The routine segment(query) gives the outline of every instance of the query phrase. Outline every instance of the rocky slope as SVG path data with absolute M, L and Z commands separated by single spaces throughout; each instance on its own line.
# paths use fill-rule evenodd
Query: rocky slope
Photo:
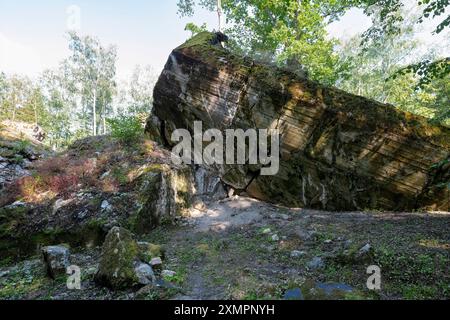
M 219 179 L 203 168 L 171 165 L 169 152 L 147 139 L 127 147 L 108 137 L 95 137 L 76 142 L 69 150 L 54 157 L 37 161 L 30 170 L 31 176 L 19 178 L 0 191 L 0 249 L 0 299 L 256 299 L 260 298 L 281 299 L 368 299 L 449 298 L 449 229 L 450 218 L 449 214 L 357 212 L 341 213 L 287 208 L 240 196 L 228 196 Z M 381 292 L 366 289 L 366 267 L 372 263 L 382 266 L 383 284 Z M 81 276 L 80 288 L 67 286 L 68 276 L 65 272 L 71 265 L 80 268 Z
M 153 115 L 148 119 L 147 130 L 154 139 L 171 146 L 171 132 L 177 128 L 185 128 L 193 132 L 194 121 L 203 121 L 203 130 L 215 128 L 223 131 L 230 128 L 275 128 L 281 131 L 281 170 L 276 176 L 263 176 L 259 174 L 260 167 L 244 165 L 220 165 L 215 168 L 226 184 L 262 200 L 294 206 L 334 210 L 376 209 L 395 210 L 410 210 L 420 208 L 449 210 L 449 199 L 446 184 L 450 177 L 450 129 L 431 125 L 423 118 L 399 111 L 392 107 L 313 82 L 289 72 L 233 55 L 218 45 L 213 45 L 215 34 L 201 33 L 172 52 L 155 88 Z
M 40 127 L 18 122 L 5 121 L 0 124 L 0 191 L 7 184 L 19 178 L 29 175 L 30 173 L 29 169 L 32 167 L 32 163 L 39 159 L 50 155 L 52 153 L 42 144 L 41 139 L 45 136 Z
M 192 205 L 200 206 L 204 201 L 224 198 L 226 193 L 219 179 L 200 168 L 172 165 L 169 152 L 156 146 L 152 141 L 147 141 L 128 148 L 124 147 L 109 137 L 95 137 L 76 142 L 67 151 L 55 157 L 41 160 L 34 164 L 32 174 L 16 180 L 1 191 L 0 226 L 0 258 L 8 257 L 12 255 L 18 257 L 35 252 L 37 247 L 63 242 L 78 246 L 93 246 L 102 243 L 107 232 L 114 226 L 124 226 L 139 234 L 147 233 L 160 224 L 176 222 Z

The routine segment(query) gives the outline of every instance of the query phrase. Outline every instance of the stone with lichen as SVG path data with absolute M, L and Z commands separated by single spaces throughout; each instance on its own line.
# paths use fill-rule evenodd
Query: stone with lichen
M 137 242 L 135 241 L 131 232 L 123 228 L 118 227 L 114 227 L 108 233 L 102 248 L 102 252 L 98 270 L 95 276 L 95 280 L 98 284 L 106 286 L 113 289 L 123 289 L 135 286 L 139 284 L 139 279 L 136 273 L 135 268 L 138 261 L 139 248 Z

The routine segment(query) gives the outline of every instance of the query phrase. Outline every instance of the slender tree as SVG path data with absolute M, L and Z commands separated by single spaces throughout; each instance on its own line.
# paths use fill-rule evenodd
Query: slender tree
M 90 115 L 91 113 L 92 134 L 97 136 L 98 132 L 99 119 L 103 121 L 104 133 L 106 128 L 105 119 L 115 85 L 114 79 L 116 71 L 115 65 L 117 57 L 117 51 L 115 47 L 111 46 L 104 48 L 97 39 L 88 36 L 84 37 L 80 37 L 76 33 L 70 32 L 70 48 L 72 52 L 71 61 L 73 65 L 73 71 L 80 85 L 79 88 L 85 104 L 91 106 Z

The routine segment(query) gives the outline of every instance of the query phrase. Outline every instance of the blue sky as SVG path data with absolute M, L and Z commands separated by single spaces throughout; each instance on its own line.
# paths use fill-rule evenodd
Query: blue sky
M 199 20 L 212 23 L 215 16 L 207 12 L 200 12 L 195 19 L 180 19 L 177 14 L 176 1 L 146 0 L 113 1 L 101 0 L 92 1 L 30 0 L 0 0 L 0 59 L 2 50 L 4 59 L 0 63 L 0 67 L 8 72 L 18 72 L 33 75 L 45 68 L 54 66 L 68 54 L 66 35 L 68 15 L 66 11 L 72 4 L 80 7 L 81 27 L 82 34 L 96 35 L 105 44 L 117 44 L 119 52 L 118 71 L 120 75 L 127 75 L 135 64 L 151 64 L 157 69 L 161 68 L 171 49 L 185 40 L 188 35 L 184 30 L 185 24 L 192 20 Z M 7 59 L 9 63 L 5 67 Z
M 118 48 L 118 75 L 121 79 L 128 77 L 136 64 L 151 65 L 157 74 L 161 70 L 171 50 L 183 42 L 190 34 L 183 29 L 187 22 L 194 22 L 198 24 L 207 23 L 210 29 L 216 27 L 216 14 L 199 9 L 194 17 L 180 18 L 177 14 L 177 0 L 108 0 L 38 0 L 0 0 L 0 69 L 9 73 L 22 73 L 34 77 L 45 69 L 57 66 L 59 61 L 68 56 L 66 33 L 69 16 L 67 9 L 73 5 L 80 7 L 81 33 L 97 36 L 103 44 L 115 44 Z M 345 38 L 366 29 L 370 24 L 370 20 L 359 11 L 353 10 L 339 22 L 329 27 L 330 35 L 339 38 Z

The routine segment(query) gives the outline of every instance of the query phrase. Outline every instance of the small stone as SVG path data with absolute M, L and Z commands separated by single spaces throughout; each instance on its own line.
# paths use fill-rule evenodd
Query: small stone
M 316 238 L 317 232 L 313 231 L 309 231 L 302 229 L 298 229 L 294 231 L 296 236 L 301 240 L 305 242 L 311 241 L 315 239 Z
M 32 165 L 31 161 L 30 161 L 26 159 L 24 159 L 22 163 L 22 167 L 26 169 L 29 169 Z
M 16 165 L 14 168 L 15 171 L 15 175 L 18 176 L 24 176 L 29 175 L 29 171 L 23 169 L 20 165 Z
M 270 252 L 273 252 L 276 248 L 274 246 L 270 245 L 268 246 L 264 246 L 263 248 Z
M 160 245 L 153 244 L 146 242 L 138 242 L 139 252 L 140 259 L 143 261 L 150 261 L 154 258 L 158 258 L 164 259 L 165 257 L 165 248 Z
M 321 269 L 325 267 L 325 264 L 322 258 L 320 257 L 314 257 L 307 265 L 308 269 L 314 270 Z
M 42 252 L 43 258 L 48 276 L 54 279 L 59 275 L 66 274 L 66 269 L 69 265 L 70 250 L 65 247 L 61 246 L 50 246 L 42 248 Z
M 150 264 L 153 268 L 157 268 L 162 266 L 162 262 L 163 263 L 161 258 L 159 257 L 155 257 L 157 258 L 152 258 L 150 262 Z
M 88 213 L 88 211 L 86 210 L 83 211 L 78 213 L 77 216 L 78 219 L 81 220 L 85 219 Z
M 13 203 L 10 207 L 22 207 L 26 206 L 26 203 L 25 203 L 21 201 L 17 201 Z
M 366 245 L 362 247 L 359 251 L 359 254 L 362 255 L 369 253 L 371 249 L 372 248 L 370 244 L 366 244 Z
M 112 208 L 112 207 L 107 200 L 104 200 L 101 205 L 101 209 L 104 210 L 110 211 Z
M 95 267 L 91 267 L 86 270 L 86 274 L 89 275 L 95 275 L 96 271 L 97 273 L 97 268 L 94 266 Z
M 291 252 L 290 256 L 293 258 L 298 258 L 303 256 L 306 255 L 306 252 L 302 251 L 295 250 Z
M 152 268 L 150 265 L 143 263 L 137 263 L 135 269 L 135 271 L 139 284 L 144 285 L 148 285 L 156 281 L 156 279 Z
M 279 236 L 276 234 L 274 234 L 271 239 L 272 239 L 272 241 L 276 242 L 280 240 Z
M 197 201 L 194 205 L 194 209 L 201 211 L 205 211 L 206 210 L 206 206 L 204 202 L 202 201 Z
M 72 202 L 74 200 L 72 199 L 65 200 L 63 199 L 57 199 L 53 206 L 52 212 L 54 216 L 58 211 L 60 209 L 66 206 Z
M 324 241 L 324 244 L 331 244 L 332 242 L 332 240 L 330 239 L 328 239 Z
M 349 239 L 350 240 L 346 240 L 344 243 L 344 248 L 346 249 L 350 248 L 353 243 L 353 241 Z
M 164 270 L 161 272 L 161 276 L 163 277 L 167 277 L 171 278 L 175 276 L 176 274 L 176 272 L 174 271 L 168 270 Z
M 0 271 L 0 278 L 7 276 L 10 272 L 8 270 L 6 271 Z
M 365 262 L 369 263 L 372 258 L 373 249 L 371 245 L 369 244 L 367 244 L 361 248 L 355 256 L 356 260 L 357 261 L 361 263 Z
M 103 173 L 100 178 L 100 180 L 103 180 L 110 175 L 110 171 L 106 171 L 108 172 Z

